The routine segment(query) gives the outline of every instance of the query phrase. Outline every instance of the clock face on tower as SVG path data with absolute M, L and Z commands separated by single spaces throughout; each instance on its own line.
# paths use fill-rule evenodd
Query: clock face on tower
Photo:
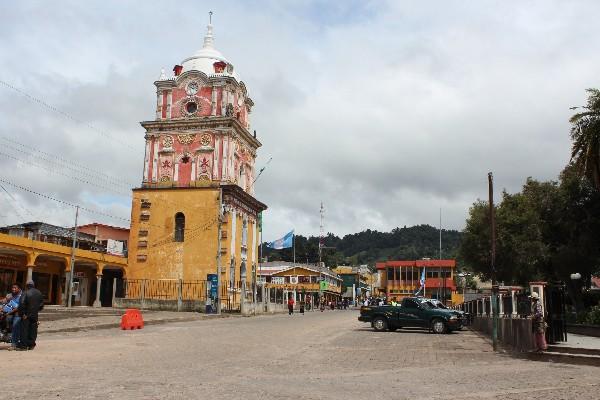
M 191 82 L 189 82 L 186 87 L 186 93 L 189 95 L 187 96 L 191 96 L 197 93 L 199 88 L 199 86 L 197 82 L 193 81 Z

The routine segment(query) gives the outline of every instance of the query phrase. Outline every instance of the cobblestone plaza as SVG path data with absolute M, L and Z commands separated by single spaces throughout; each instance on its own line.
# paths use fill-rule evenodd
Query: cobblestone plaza
M 3 395 L 10 399 L 39 398 L 165 399 L 198 398 L 226 399 L 598 399 L 600 368 L 530 361 L 491 351 L 491 347 L 485 339 L 468 330 L 448 335 L 435 335 L 416 330 L 378 333 L 356 320 L 357 311 L 328 311 L 289 316 L 283 315 L 200 320 L 148 326 L 140 331 L 122 331 L 111 329 L 41 334 L 36 351 L 23 353 L 0 351 L 5 365 L 16 366 L 3 371 Z

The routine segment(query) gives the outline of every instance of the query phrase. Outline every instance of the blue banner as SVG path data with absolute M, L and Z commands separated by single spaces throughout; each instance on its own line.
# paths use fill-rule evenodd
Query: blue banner
M 425 286 L 426 278 L 425 270 L 425 266 L 422 271 L 421 277 L 420 280 L 420 286 L 419 290 L 415 293 L 415 296 L 418 296 L 423 290 L 423 297 L 425 294 L 424 290 Z
M 282 238 L 266 244 L 267 247 L 274 249 L 279 249 L 290 248 L 293 246 L 294 230 L 293 230 L 288 233 Z

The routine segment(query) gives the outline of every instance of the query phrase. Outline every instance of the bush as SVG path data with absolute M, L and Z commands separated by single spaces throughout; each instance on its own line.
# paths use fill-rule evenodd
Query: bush
M 583 323 L 593 325 L 600 325 L 600 306 L 594 306 L 587 312 L 584 320 Z
M 582 292 L 582 299 L 583 305 L 586 309 L 590 308 L 594 306 L 600 305 L 600 290 L 587 290 Z
M 573 313 L 571 314 L 575 316 L 574 320 L 576 320 L 574 322 L 578 324 L 586 324 L 587 322 L 586 323 L 588 312 L 586 311 L 581 311 L 577 313 Z

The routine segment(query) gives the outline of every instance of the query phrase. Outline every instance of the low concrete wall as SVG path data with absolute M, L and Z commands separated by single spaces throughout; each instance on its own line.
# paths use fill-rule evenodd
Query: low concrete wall
M 517 351 L 523 351 L 525 352 L 535 350 L 535 345 L 532 330 L 532 323 L 530 318 L 499 318 L 498 335 L 498 339 L 500 343 Z M 471 325 L 471 329 L 481 332 L 491 337 L 492 331 L 492 318 L 485 316 L 475 316 Z
M 177 300 L 144 299 L 145 300 L 136 299 L 114 298 L 114 306 L 118 308 L 135 308 L 147 310 L 166 311 L 200 312 L 205 313 L 205 301 L 182 301 L 178 304 Z
M 200 312 L 205 313 L 205 301 L 181 301 L 178 306 L 178 300 L 140 299 L 136 299 L 114 298 L 114 307 L 119 308 L 134 308 L 146 310 L 165 311 Z M 287 306 L 283 304 L 267 303 L 259 303 L 255 306 L 253 302 L 245 302 L 241 309 L 241 315 L 247 315 L 270 314 L 287 312 Z

